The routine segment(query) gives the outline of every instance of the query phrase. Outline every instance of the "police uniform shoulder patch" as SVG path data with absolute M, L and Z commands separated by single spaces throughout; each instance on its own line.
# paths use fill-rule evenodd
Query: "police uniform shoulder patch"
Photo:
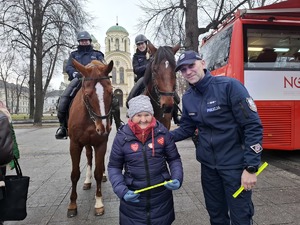
M 254 151 L 254 152 L 259 153 L 263 150 L 262 146 L 258 143 L 249 147 Z
M 251 98 L 253 97 L 250 97 L 246 98 L 246 100 L 247 104 L 251 111 L 252 110 L 253 112 L 257 112 L 257 108 L 255 103 L 253 99 Z

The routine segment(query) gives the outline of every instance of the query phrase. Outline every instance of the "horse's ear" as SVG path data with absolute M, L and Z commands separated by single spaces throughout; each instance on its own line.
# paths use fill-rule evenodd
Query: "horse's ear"
M 84 65 L 80 64 L 77 60 L 73 59 L 72 58 L 72 62 L 74 66 L 76 69 L 77 70 L 83 75 L 85 76 L 86 73 L 86 69 Z
M 172 48 L 174 55 L 175 55 L 178 50 L 179 50 L 181 46 L 179 42 L 177 45 Z
M 113 63 L 114 64 L 112 60 L 111 60 L 107 66 L 105 70 L 106 70 L 106 74 L 108 74 L 112 71 L 113 67 Z
M 147 45 L 150 50 L 152 56 L 153 55 L 154 55 L 157 50 L 157 49 L 149 40 Z

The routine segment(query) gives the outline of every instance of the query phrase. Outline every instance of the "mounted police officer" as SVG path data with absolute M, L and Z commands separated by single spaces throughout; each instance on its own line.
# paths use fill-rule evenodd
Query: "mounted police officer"
M 135 43 L 137 47 L 136 52 L 133 56 L 132 62 L 133 70 L 135 76 L 134 80 L 135 84 L 131 91 L 130 92 L 126 102 L 127 109 L 128 107 L 128 101 L 134 97 L 139 95 L 144 91 L 145 87 L 143 80 L 144 74 L 146 70 L 147 66 L 150 61 L 151 57 L 151 52 L 148 47 L 148 43 L 149 41 L 146 37 L 146 36 L 142 34 L 138 34 L 135 39 Z M 175 123 L 177 124 L 179 123 L 178 112 L 178 107 L 174 107 L 173 112 L 173 118 Z M 175 99 L 174 99 L 177 104 L 179 104 L 180 100 L 180 99 L 177 93 L 175 93 Z
M 55 135 L 56 139 L 66 139 L 68 135 L 67 130 L 68 113 L 71 101 L 75 96 L 81 86 L 81 82 L 80 78 L 83 76 L 73 67 L 72 59 L 78 60 L 77 61 L 82 64 L 85 65 L 89 64 L 92 60 L 97 60 L 105 62 L 104 58 L 104 54 L 100 51 L 95 50 L 91 44 L 92 40 L 90 35 L 87 31 L 83 31 L 78 33 L 77 38 L 79 44 L 76 51 L 71 52 L 66 67 L 66 71 L 69 77 L 70 83 L 66 89 L 63 93 L 59 100 L 58 111 L 57 115 L 60 123 L 60 126 L 57 131 Z M 117 129 L 120 127 L 121 123 L 120 114 L 119 103 L 117 98 L 113 97 L 112 111 Z

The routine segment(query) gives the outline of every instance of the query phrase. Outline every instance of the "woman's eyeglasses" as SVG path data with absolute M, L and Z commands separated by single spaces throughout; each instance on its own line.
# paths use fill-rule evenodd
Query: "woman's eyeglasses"
M 140 42 L 142 43 L 137 43 L 137 46 L 143 45 L 145 42 Z

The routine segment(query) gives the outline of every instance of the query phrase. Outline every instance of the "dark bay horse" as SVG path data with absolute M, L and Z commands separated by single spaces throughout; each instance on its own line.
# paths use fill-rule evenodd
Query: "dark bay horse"
M 159 121 L 164 124 L 166 128 L 170 129 L 172 116 L 172 112 L 174 105 L 174 99 L 176 84 L 176 79 L 175 68 L 176 64 L 174 56 L 181 46 L 179 44 L 173 47 L 167 46 L 160 46 L 158 49 L 153 45 L 149 42 L 148 47 L 150 50 L 153 57 L 149 63 L 146 69 L 144 76 L 144 80 L 145 90 L 143 94 L 149 96 L 154 110 L 154 117 Z
M 71 175 L 72 187 L 70 199 L 71 201 L 68 207 L 68 217 L 72 217 L 77 215 L 77 193 L 76 191 L 77 183 L 80 177 L 80 160 L 83 147 L 86 147 L 88 160 L 92 158 L 92 148 L 94 149 L 95 157 L 95 166 L 94 175 L 96 182 L 96 192 L 95 197 L 96 201 L 95 206 L 95 215 L 102 215 L 104 212 L 104 207 L 102 199 L 101 185 L 104 169 L 104 159 L 106 151 L 109 134 L 111 130 L 111 112 L 113 88 L 108 75 L 114 66 L 112 61 L 107 65 L 99 61 L 95 60 L 85 66 L 73 59 L 73 64 L 78 71 L 83 75 L 81 88 L 74 99 L 69 114 L 68 130 L 70 141 L 70 153 L 72 161 L 72 170 Z

